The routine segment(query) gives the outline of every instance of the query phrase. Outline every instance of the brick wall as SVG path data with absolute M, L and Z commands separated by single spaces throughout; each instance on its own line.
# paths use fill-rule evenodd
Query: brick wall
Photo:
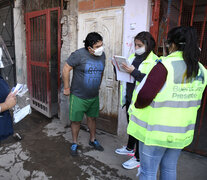
M 121 6 L 125 5 L 125 0 L 79 0 L 78 7 L 79 11 L 87 11 L 91 10 L 100 9 L 114 7 Z

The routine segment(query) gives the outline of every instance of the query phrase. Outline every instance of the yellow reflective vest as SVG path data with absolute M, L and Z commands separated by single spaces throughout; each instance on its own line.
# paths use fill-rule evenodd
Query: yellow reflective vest
M 156 63 L 156 60 L 159 58 L 151 51 L 149 55 L 147 57 L 140 65 L 138 69 L 141 73 L 148 74 Z M 123 106 L 126 104 L 126 82 L 121 81 L 120 86 L 120 105 Z M 133 62 L 135 58 L 135 54 L 134 53 L 130 55 L 128 59 L 128 63 L 131 65 Z M 139 83 L 137 80 L 136 85 L 140 84 Z
M 146 145 L 151 145 L 164 147 L 169 148 L 174 148 L 181 149 L 188 145 L 192 142 L 194 133 L 194 129 L 197 115 L 197 111 L 200 106 L 204 90 L 207 84 L 207 71 L 203 65 L 199 63 L 199 70 L 198 74 L 195 78 L 187 79 L 186 76 L 186 65 L 183 59 L 183 55 L 181 51 L 177 51 L 167 56 L 162 58 L 162 63 L 168 71 L 167 79 L 163 87 L 154 99 L 150 105 L 142 109 L 135 108 L 134 106 L 131 107 L 130 120 L 127 131 L 127 133 L 131 135 L 137 139 L 141 141 Z M 139 87 L 135 91 L 137 95 Z M 135 102 L 136 98 L 132 101 Z

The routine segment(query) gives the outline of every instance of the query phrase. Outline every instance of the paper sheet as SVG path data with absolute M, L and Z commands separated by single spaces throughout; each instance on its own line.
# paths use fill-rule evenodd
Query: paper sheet
M 124 68 L 122 68 L 122 63 L 124 63 L 128 65 L 127 59 L 125 57 L 121 56 L 119 56 L 115 55 L 114 57 L 114 61 L 119 71 L 124 72 L 126 72 Z
M 118 67 L 117 66 L 116 61 L 115 63 L 115 59 L 112 59 L 114 65 L 116 69 L 116 74 L 117 80 L 126 82 L 133 83 L 135 81 L 134 77 L 129 74 L 130 73 L 120 71 Z
M 12 88 L 12 92 L 18 92 L 15 94 L 21 97 L 28 91 L 27 85 L 25 84 L 16 83 L 18 84 L 16 86 Z
M 14 123 L 18 123 L 20 121 L 29 114 L 31 113 L 31 109 L 30 105 L 28 105 L 18 111 L 16 113 L 15 111 L 13 115 L 14 121 Z

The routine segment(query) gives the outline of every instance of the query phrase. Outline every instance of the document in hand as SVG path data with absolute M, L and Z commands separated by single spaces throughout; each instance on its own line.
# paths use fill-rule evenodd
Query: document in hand
M 125 57 L 121 56 L 119 56 L 115 55 L 114 58 L 114 60 L 117 66 L 118 70 L 122 72 L 126 72 L 124 68 L 122 67 L 122 63 L 124 63 L 128 65 L 127 59 Z
M 13 115 L 14 123 L 18 123 L 20 121 L 29 114 L 31 113 L 30 101 L 29 100 L 28 95 L 29 97 L 27 85 L 25 84 L 19 84 L 19 83 L 14 87 L 12 88 L 12 92 L 17 92 L 16 95 L 17 99 L 17 103 L 13 108 Z
M 126 64 L 128 64 L 126 58 L 121 56 L 114 56 L 114 58 L 112 60 L 116 70 L 116 76 L 117 80 L 126 82 L 133 83 L 134 81 L 134 77 L 130 75 L 130 74 L 125 71 L 120 71 L 120 69 L 121 64 L 120 61 L 125 61 Z M 119 59 L 118 61 L 116 61 L 115 58 L 116 57 L 123 57 L 121 58 L 116 58 L 117 59 Z M 119 64 L 118 64 L 117 62 L 119 62 Z M 119 60 L 121 59 L 122 59 L 122 60 Z M 119 67 L 118 65 L 119 65 L 120 65 Z M 123 59 L 126 59 L 124 60 Z

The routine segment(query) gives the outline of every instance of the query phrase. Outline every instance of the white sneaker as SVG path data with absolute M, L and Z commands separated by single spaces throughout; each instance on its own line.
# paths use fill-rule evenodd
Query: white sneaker
M 140 166 L 140 162 L 136 160 L 138 159 L 134 156 L 132 158 L 122 164 L 122 166 L 126 169 L 131 169 L 136 168 Z
M 115 150 L 116 153 L 121 155 L 125 155 L 134 156 L 134 150 L 127 150 L 127 148 L 128 147 L 124 146 L 123 147 Z

